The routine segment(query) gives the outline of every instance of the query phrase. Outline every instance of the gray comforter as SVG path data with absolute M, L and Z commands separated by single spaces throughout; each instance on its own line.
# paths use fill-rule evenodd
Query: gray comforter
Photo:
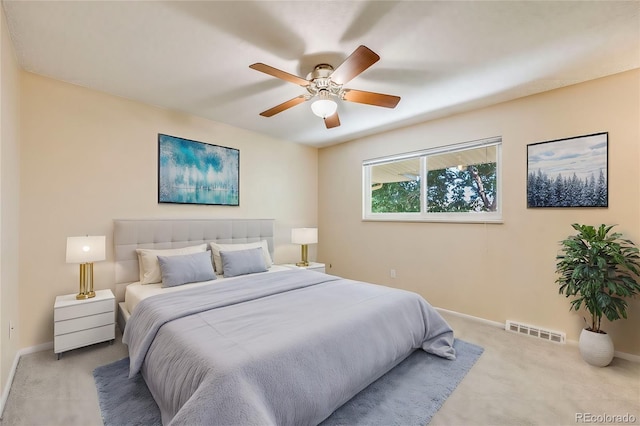
M 455 358 L 452 330 L 440 315 L 420 296 L 411 292 L 338 278 L 333 276 L 305 270 L 293 270 L 244 277 L 170 294 L 154 296 L 144 300 L 136 307 L 127 324 L 123 340 L 129 347 L 131 377 L 140 371 L 160 408 L 164 424 L 181 425 L 315 425 L 418 348 L 449 359 Z

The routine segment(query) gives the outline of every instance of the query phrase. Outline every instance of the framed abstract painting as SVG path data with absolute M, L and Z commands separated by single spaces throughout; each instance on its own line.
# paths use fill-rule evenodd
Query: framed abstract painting
M 167 203 L 216 205 L 239 206 L 239 150 L 232 148 L 209 144 L 162 134 L 158 134 L 158 203 Z
M 608 207 L 608 132 L 587 135 L 536 143 L 527 145 L 527 208 L 548 207 Z

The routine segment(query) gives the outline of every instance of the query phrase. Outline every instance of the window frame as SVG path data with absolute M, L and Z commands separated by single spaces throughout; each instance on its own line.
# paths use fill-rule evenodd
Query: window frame
M 363 190 L 362 203 L 362 221 L 369 221 L 431 222 L 476 223 L 503 223 L 502 210 L 504 199 L 502 188 L 502 137 L 498 136 L 467 142 L 442 146 L 411 152 L 369 159 L 362 162 L 362 186 Z M 427 158 L 431 156 L 481 148 L 490 146 L 496 146 L 496 186 L 497 206 L 496 211 L 490 212 L 426 212 L 427 180 Z M 371 208 L 372 195 L 371 172 L 372 166 L 412 159 L 413 158 L 420 158 L 420 182 L 425 184 L 420 184 L 420 212 L 392 213 L 372 213 Z

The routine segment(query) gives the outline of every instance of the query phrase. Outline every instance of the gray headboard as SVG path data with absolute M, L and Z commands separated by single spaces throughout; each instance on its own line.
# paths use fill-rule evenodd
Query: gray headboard
M 139 280 L 138 257 L 135 249 L 144 248 L 162 249 L 177 248 L 211 242 L 228 244 L 252 242 L 267 240 L 272 259 L 274 252 L 274 219 L 152 219 L 144 220 L 114 220 L 114 245 L 115 267 L 116 299 L 121 302 L 124 298 L 124 290 L 127 284 Z

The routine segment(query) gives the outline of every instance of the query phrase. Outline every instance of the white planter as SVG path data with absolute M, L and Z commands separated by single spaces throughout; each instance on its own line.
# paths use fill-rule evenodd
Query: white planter
M 594 366 L 603 367 L 609 365 L 613 358 L 614 354 L 614 346 L 612 341 L 608 334 L 596 333 L 583 328 L 579 340 L 579 346 L 581 355 L 587 363 Z

